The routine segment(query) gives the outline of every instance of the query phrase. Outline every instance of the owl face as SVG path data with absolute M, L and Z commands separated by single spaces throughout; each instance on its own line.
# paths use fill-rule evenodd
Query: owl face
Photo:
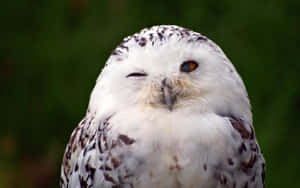
M 171 43 L 157 49 L 155 48 L 144 52 L 140 52 L 134 57 L 128 57 L 128 62 L 131 66 L 123 76 L 126 78 L 124 82 L 128 82 L 128 89 L 135 95 L 136 103 L 147 107 L 147 106 L 155 108 L 164 108 L 170 111 L 175 110 L 181 107 L 194 103 L 195 100 L 202 100 L 205 95 L 211 89 L 204 86 L 207 70 L 207 61 L 209 61 L 207 52 L 198 49 L 198 52 L 190 46 L 188 50 Z
M 243 83 L 233 66 L 220 49 L 211 41 L 199 34 L 203 40 L 189 42 L 191 35 L 180 35 L 181 38 L 175 34 L 170 37 L 159 39 L 159 31 L 154 30 L 154 33 L 141 33 L 137 36 L 142 35 L 138 41 L 134 35 L 130 39 L 126 39 L 117 49 L 119 53 L 113 54 L 109 59 L 106 66 L 100 76 L 98 82 L 118 105 L 122 104 L 126 108 L 134 106 L 157 109 L 164 109 L 170 112 L 182 109 L 187 107 L 192 110 L 208 112 L 210 111 L 219 112 L 231 110 L 236 112 L 240 108 L 249 107 L 249 103 Z M 157 39 L 150 40 L 152 34 L 154 37 L 156 31 Z M 149 41 L 142 45 L 138 43 L 142 40 Z M 164 32 L 165 36 L 170 36 L 169 32 Z

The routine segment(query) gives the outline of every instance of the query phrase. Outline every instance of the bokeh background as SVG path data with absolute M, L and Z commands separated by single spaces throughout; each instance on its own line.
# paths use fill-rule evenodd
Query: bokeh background
M 137 0 L 54 0 L 50 1 L 42 0 L 12 0 L 0 2 L 0 100 L 1 104 L 0 147 L 0 188 L 21 188 L 58 187 L 61 160 L 65 146 L 73 129 L 85 114 L 89 97 L 97 76 L 114 47 L 125 37 L 134 33 L 145 27 L 160 24 L 175 24 L 189 28 L 204 34 L 219 44 L 234 64 L 244 80 L 252 103 L 256 133 L 267 163 L 266 183 L 268 188 L 285 187 L 300 187 L 300 136 L 300 125 L 299 120 L 300 96 L 300 0 L 255 0 L 243 1 L 225 0 L 221 1 L 213 0 L 164 0 L 141 1 Z

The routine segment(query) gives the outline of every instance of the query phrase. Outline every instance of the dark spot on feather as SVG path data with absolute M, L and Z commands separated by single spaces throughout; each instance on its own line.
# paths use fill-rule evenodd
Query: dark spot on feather
M 232 159 L 233 158 L 228 158 L 228 164 L 232 166 L 233 164 L 234 166 L 234 163 Z
M 120 166 L 120 163 L 117 159 L 113 158 L 112 157 L 111 161 L 114 168 L 116 168 Z
M 243 141 L 238 150 L 241 155 L 244 151 L 247 151 L 247 149 L 244 143 Z
M 100 166 L 99 168 L 100 170 L 111 171 L 113 169 L 107 165 L 102 166 L 104 165 Z
M 144 38 L 141 38 L 138 44 L 142 47 L 145 46 L 147 41 L 146 42 L 146 38 L 142 37 Z
M 83 154 L 83 156 L 85 156 L 88 150 L 88 148 L 85 148 Z
M 98 146 L 100 153 L 104 153 L 103 152 L 101 144 L 101 139 L 99 139 L 98 144 Z
M 183 29 L 183 31 L 185 34 L 185 35 L 189 36 L 191 32 L 191 30 L 187 29 Z
M 107 137 L 104 133 L 102 137 L 104 143 L 104 147 L 107 148 L 108 148 L 108 146 Z
M 265 182 L 265 163 L 262 163 L 262 171 L 261 175 L 263 183 Z
M 109 181 L 114 184 L 116 184 L 115 180 L 108 174 L 106 173 L 104 173 L 104 176 L 105 180 Z
M 235 117 L 230 117 L 230 119 L 229 119 L 234 129 L 236 129 L 240 134 L 243 139 L 249 139 L 251 135 L 251 133 L 249 133 L 249 132 L 246 128 L 243 121 L 241 119 L 233 118 Z
M 119 45 L 119 48 L 124 49 L 127 51 L 129 51 L 129 48 L 122 43 L 122 44 Z
M 207 169 L 207 165 L 206 162 L 203 166 L 204 171 L 208 170 Z
M 137 35 L 133 35 L 133 37 L 136 43 L 137 41 L 138 43 L 138 39 Z
M 87 188 L 87 181 L 83 179 L 84 178 L 80 175 L 79 174 L 78 178 L 79 176 L 80 188 Z
M 151 33 L 149 38 L 150 40 L 151 42 L 153 38 L 153 34 Z
M 115 50 L 110 54 L 113 55 L 120 55 L 121 53 L 121 51 L 116 49 L 117 50 Z
M 62 177 L 60 177 L 60 186 L 62 187 L 63 184 L 65 184 L 64 179 L 63 181 Z
M 75 168 L 75 173 L 78 169 L 78 163 L 76 163 Z
M 130 145 L 134 143 L 135 141 L 135 140 L 130 138 L 126 135 L 120 134 L 118 137 L 118 139 L 123 140 L 121 141 L 127 145 Z
M 93 136 L 90 136 L 89 140 L 90 142 L 95 138 L 95 134 L 91 135 Z
M 89 176 L 92 180 L 93 182 L 94 178 L 96 169 L 88 164 L 84 166 L 86 167 L 85 168 L 88 173 L 88 178 Z
M 258 150 L 258 148 L 257 144 L 253 143 L 250 143 L 250 150 L 254 152 L 257 152 Z
M 160 42 L 163 38 L 163 35 L 159 32 L 158 31 L 158 35 Z
M 222 185 L 226 185 L 227 184 L 227 180 L 226 176 L 225 176 L 221 174 L 219 177 L 220 184 Z
M 248 170 L 252 168 L 257 160 L 257 158 L 256 154 L 252 153 L 249 160 L 246 162 L 242 162 L 241 165 L 242 169 L 245 173 L 249 171 Z
M 199 41 L 207 41 L 207 38 L 204 36 L 198 36 L 196 40 Z
M 84 125 L 86 122 L 86 118 L 84 118 L 80 124 L 80 125 Z M 79 129 L 79 127 L 75 128 L 78 129 Z
M 77 148 L 77 144 L 76 143 L 73 147 L 72 152 L 75 152 Z
M 254 129 L 251 125 L 250 127 L 251 131 L 250 135 L 250 139 L 254 139 L 255 136 Z
M 96 144 L 95 141 L 90 149 L 91 150 L 95 149 Z

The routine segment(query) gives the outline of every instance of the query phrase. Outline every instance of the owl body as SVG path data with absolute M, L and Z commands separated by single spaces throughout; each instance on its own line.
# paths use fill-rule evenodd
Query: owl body
M 136 188 L 158 187 L 191 188 L 239 187 L 260 188 L 264 186 L 264 160 L 257 143 L 252 125 L 252 117 L 247 93 L 242 81 L 232 65 L 217 45 L 202 35 L 176 26 L 155 26 L 125 39 L 108 60 L 107 65 L 100 75 L 91 96 L 89 107 L 86 116 L 72 134 L 64 156 L 61 177 L 61 187 L 76 188 L 90 187 L 95 188 L 123 187 Z

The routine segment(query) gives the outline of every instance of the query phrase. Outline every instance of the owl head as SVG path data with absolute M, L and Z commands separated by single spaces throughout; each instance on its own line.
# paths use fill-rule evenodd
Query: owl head
M 121 44 L 113 51 L 99 77 L 91 96 L 90 105 L 90 109 L 98 110 L 103 109 L 126 109 L 134 107 L 155 110 L 163 110 L 169 113 L 182 110 L 189 110 L 190 112 L 205 113 L 232 114 L 245 120 L 251 121 L 251 111 L 248 97 L 244 84 L 231 62 L 217 45 L 206 37 L 196 32 L 180 27 L 172 25 L 162 25 L 144 29 L 133 35 L 125 38 Z

